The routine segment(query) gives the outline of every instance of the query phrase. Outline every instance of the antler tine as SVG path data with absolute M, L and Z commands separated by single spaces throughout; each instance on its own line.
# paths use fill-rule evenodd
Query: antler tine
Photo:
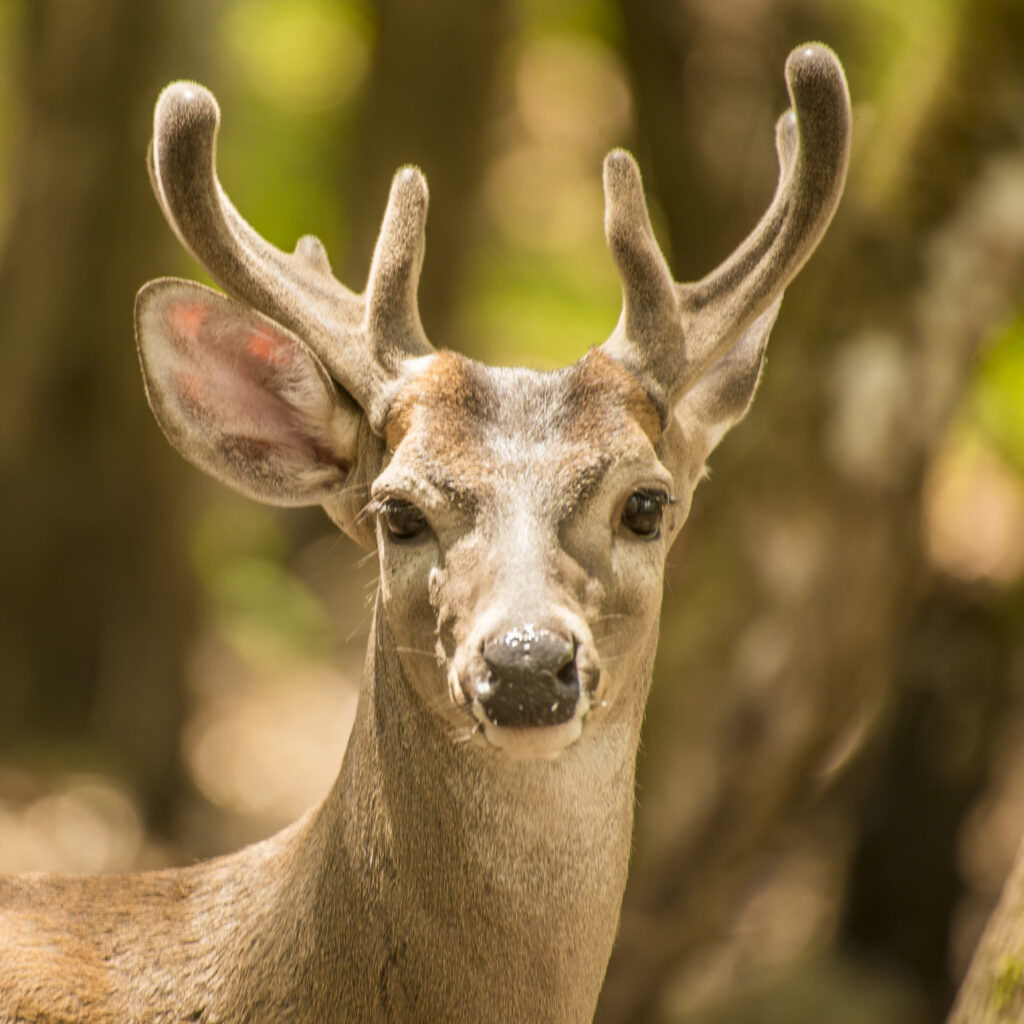
M 334 377 L 359 401 L 373 429 L 381 434 L 395 392 L 401 379 L 401 364 L 407 359 L 427 354 L 433 351 L 421 324 L 417 301 L 417 290 L 424 252 L 428 192 L 425 178 L 416 167 L 404 167 L 395 174 L 381 228 L 375 248 L 365 293 L 358 301 L 365 307 L 360 328 L 361 343 L 342 350 L 332 348 L 332 356 L 324 359 Z
M 374 252 L 367 289 L 368 325 L 372 337 L 393 342 L 402 339 L 402 352 L 419 353 L 431 350 L 420 320 L 417 299 L 417 292 L 425 246 L 425 226 L 428 203 L 428 190 L 424 176 L 417 168 L 409 166 L 400 169 L 394 177 L 388 204 Z
M 149 162 L 152 185 L 168 222 L 187 249 L 227 291 L 298 334 L 367 413 L 373 429 L 381 429 L 387 409 L 389 387 L 403 359 L 433 352 L 420 324 L 416 303 L 416 287 L 423 254 L 427 192 L 420 172 L 406 169 L 396 176 L 365 295 L 356 295 L 333 277 L 325 249 L 314 236 L 304 236 L 290 255 L 275 247 L 250 227 L 224 193 L 216 174 L 216 141 L 221 115 L 213 94 L 193 82 L 176 82 L 162 91 L 156 106 Z
M 849 154 L 851 114 L 847 84 L 837 56 L 825 45 L 815 44 L 793 50 L 786 63 L 786 79 L 793 107 L 781 119 L 776 132 L 780 164 L 780 181 L 772 202 L 758 226 L 722 265 L 698 283 L 684 287 L 683 298 L 696 315 L 703 334 L 714 334 L 726 327 L 733 337 L 758 315 L 776 291 L 783 289 L 811 255 L 831 220 L 843 189 Z
M 200 84 L 179 81 L 162 90 L 154 114 L 154 135 L 150 150 L 151 178 L 166 217 L 183 244 L 226 290 L 295 331 L 308 326 L 297 293 L 308 286 L 325 296 L 332 291 L 353 314 L 358 298 L 333 280 L 309 279 L 310 263 L 271 246 L 244 221 L 223 191 L 216 176 L 216 140 L 221 116 L 215 97 Z M 300 254 L 309 251 L 308 244 L 300 247 Z
M 671 285 L 672 299 L 667 298 L 665 279 L 670 273 L 653 239 L 635 165 L 626 154 L 612 153 L 605 163 L 606 223 L 609 243 L 623 279 L 624 314 L 604 348 L 642 378 L 654 397 L 667 408 L 772 305 L 810 256 L 830 222 L 842 192 L 849 155 L 850 103 L 844 74 L 835 53 L 820 43 L 794 49 L 786 63 L 786 81 L 793 106 L 775 126 L 780 178 L 773 200 L 756 228 L 725 262 L 699 282 Z
M 682 344 L 681 330 L 676 289 L 670 270 L 654 236 L 645 202 L 640 172 L 633 157 L 620 148 L 609 153 L 604 162 L 603 179 L 606 198 L 605 231 L 607 242 L 622 279 L 623 309 L 616 335 L 620 340 L 648 338 L 670 346 Z

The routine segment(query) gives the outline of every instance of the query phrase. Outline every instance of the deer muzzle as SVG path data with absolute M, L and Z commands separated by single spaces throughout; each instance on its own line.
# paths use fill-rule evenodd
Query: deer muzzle
M 506 620 L 477 635 L 470 661 L 461 674 L 460 687 L 483 739 L 515 759 L 555 758 L 581 736 L 600 676 L 592 641 L 583 622 L 569 621 Z
M 577 643 L 575 638 L 562 631 L 527 624 L 502 631 L 485 641 L 481 650 L 487 673 L 477 681 L 475 697 L 488 721 L 501 728 L 528 728 L 565 724 L 576 712 L 580 696 L 580 681 L 576 661 Z

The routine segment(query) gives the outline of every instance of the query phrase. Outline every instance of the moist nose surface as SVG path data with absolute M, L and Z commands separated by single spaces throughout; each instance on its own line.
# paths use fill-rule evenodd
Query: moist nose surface
M 487 677 L 478 688 L 478 699 L 488 719 L 497 727 L 522 728 L 563 724 L 573 716 L 580 693 L 580 685 L 576 665 L 576 641 L 571 637 L 552 629 L 525 626 L 508 629 L 484 642 L 482 652 L 487 668 Z

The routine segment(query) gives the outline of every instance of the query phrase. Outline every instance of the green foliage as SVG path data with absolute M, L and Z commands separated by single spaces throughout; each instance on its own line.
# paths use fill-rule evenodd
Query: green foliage
M 324 113 L 351 98 L 361 83 L 369 64 L 373 25 L 364 5 L 323 0 L 237 0 L 226 7 L 221 23 L 221 37 L 226 57 L 235 63 L 244 76 L 248 87 L 257 95 L 294 113 Z
M 970 407 L 971 416 L 994 446 L 1024 473 L 1024 315 L 1021 315 L 1000 334 L 982 361 L 972 389 Z
M 17 44 L 19 35 L 23 30 L 22 21 L 24 17 L 23 4 L 18 0 L 8 0 L 0 5 L 0 238 L 8 216 L 12 162 L 15 155 L 12 149 L 14 132 L 13 128 L 17 120 L 20 97 L 16 94 L 15 72 L 17 65 Z
M 558 253 L 535 248 L 508 246 L 481 261 L 482 272 L 473 283 L 462 333 L 474 350 L 495 363 L 520 364 L 549 368 L 565 365 L 581 357 L 590 347 L 603 341 L 615 325 L 620 303 L 619 285 L 609 258 L 599 246 L 590 255 Z M 600 235 L 594 241 L 600 246 Z
M 845 12 L 870 44 L 850 54 L 851 62 L 860 61 L 853 81 L 860 86 L 859 100 L 871 103 L 872 145 L 860 146 L 856 158 L 861 167 L 863 200 L 887 205 L 895 193 L 909 184 L 907 176 L 916 170 L 905 158 L 927 127 L 928 117 L 947 89 L 958 38 L 963 31 L 963 19 L 971 17 L 971 7 L 963 0 L 914 0 L 896 5 L 883 0 L 859 0 Z
M 207 597 L 213 626 L 240 652 L 256 659 L 277 655 L 323 656 L 329 653 L 333 640 L 332 626 L 323 603 L 290 568 L 287 561 L 290 543 L 282 528 L 278 512 L 231 495 L 223 495 L 208 503 L 193 532 L 191 553 L 193 565 Z
M 223 179 L 237 206 L 262 234 L 286 251 L 291 249 L 300 235 L 311 233 L 319 235 L 334 255 L 347 220 L 344 197 L 339 194 L 335 169 L 338 149 L 349 133 L 355 105 L 369 69 L 375 29 L 368 5 L 357 0 L 231 0 L 224 8 L 217 27 L 221 57 L 220 74 L 228 78 L 228 88 L 222 97 L 227 127 L 219 141 Z
M 1000 959 L 992 985 L 991 996 L 994 1007 L 1001 1014 L 1010 1009 L 1019 999 L 1024 989 L 1024 965 L 1018 957 L 1007 954 Z
M 525 32 L 540 34 L 555 32 L 584 36 L 596 36 L 612 41 L 617 39 L 621 30 L 616 6 L 606 0 L 524 0 L 522 22 Z
M 332 647 L 332 627 L 323 605 L 304 583 L 276 561 L 267 558 L 248 557 L 226 564 L 208 580 L 209 593 L 214 605 L 217 626 L 239 651 L 257 661 L 278 655 L 325 656 Z

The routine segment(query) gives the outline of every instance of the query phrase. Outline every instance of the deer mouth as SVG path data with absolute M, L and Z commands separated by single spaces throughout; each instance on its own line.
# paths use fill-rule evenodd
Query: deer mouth
M 518 727 L 496 726 L 474 704 L 472 710 L 474 718 L 478 724 L 478 733 L 489 746 L 497 749 L 513 760 L 554 760 L 579 739 L 583 732 L 586 712 L 580 712 L 562 724 L 530 727 Z

